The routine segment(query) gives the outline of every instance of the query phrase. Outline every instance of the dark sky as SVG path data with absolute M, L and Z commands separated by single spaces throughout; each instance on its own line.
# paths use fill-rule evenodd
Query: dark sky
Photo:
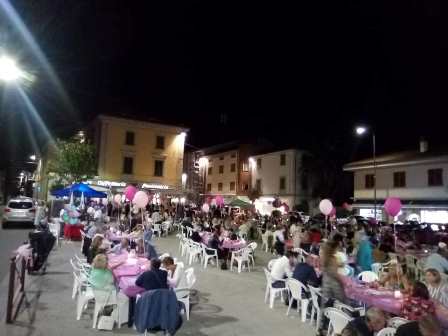
M 16 0 L 13 4 L 57 74 L 71 102 L 71 106 L 62 97 L 27 43 L 18 38 L 13 25 L 7 26 L 3 39 L 7 48 L 18 50 L 22 61 L 39 77 L 28 91 L 40 114 L 54 134 L 65 134 L 100 113 L 116 113 L 121 111 L 183 124 L 192 128 L 187 141 L 197 146 L 208 145 L 245 136 L 264 136 L 281 145 L 311 146 L 321 138 L 341 140 L 341 154 L 348 158 L 363 156 L 371 144 L 352 136 L 352 126 L 360 120 L 374 126 L 378 137 L 378 151 L 383 152 L 415 146 L 422 134 L 430 139 L 430 146 L 445 145 L 445 116 L 448 109 L 448 3 L 444 1 L 389 0 L 383 1 L 301 1 L 288 5 L 277 2 L 155 1 L 67 1 L 43 1 Z M 220 125 L 220 114 L 227 114 L 227 126 Z

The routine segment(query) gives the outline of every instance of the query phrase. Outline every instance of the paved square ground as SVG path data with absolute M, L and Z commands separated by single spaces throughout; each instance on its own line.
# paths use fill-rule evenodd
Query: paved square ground
M 297 312 L 291 312 L 290 317 L 286 316 L 286 306 L 277 300 L 273 310 L 264 302 L 265 280 L 263 267 L 273 256 L 261 251 L 256 251 L 256 269 L 241 273 L 219 270 L 211 265 L 205 270 L 197 264 L 194 265 L 197 281 L 194 287 L 196 290 L 191 300 L 193 304 L 189 321 L 184 320 L 183 326 L 176 335 L 193 335 L 197 336 L 208 335 L 224 336 L 243 335 L 281 335 L 285 336 L 300 335 L 306 336 L 315 334 L 309 323 L 301 323 Z M 15 325 L 0 325 L 0 335 L 17 336 L 69 336 L 109 334 L 126 335 L 138 335 L 136 331 L 125 326 L 110 332 L 91 329 L 91 310 L 78 322 L 75 317 L 76 302 L 70 298 L 73 280 L 69 258 L 80 251 L 80 244 L 64 242 L 61 248 L 52 251 L 46 275 L 28 277 L 27 296 L 31 303 L 31 315 L 25 310 L 20 315 Z M 178 238 L 171 237 L 155 238 L 155 244 L 159 253 L 167 252 L 178 258 Z M 1 289 L 3 299 L 7 287 L 3 282 Z M 31 317 L 33 323 L 29 323 Z

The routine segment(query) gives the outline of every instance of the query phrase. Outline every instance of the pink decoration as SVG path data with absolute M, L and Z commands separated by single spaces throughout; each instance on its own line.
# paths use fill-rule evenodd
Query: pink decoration
M 387 213 L 391 216 L 394 217 L 398 215 L 401 209 L 402 205 L 400 199 L 395 197 L 391 197 L 387 198 L 384 204 L 384 208 Z
M 334 206 L 329 214 L 330 217 L 332 217 L 336 215 L 336 209 Z
M 215 199 L 217 207 L 218 206 L 223 206 L 224 204 L 224 200 L 222 196 L 218 195 Z
M 331 201 L 327 199 L 323 199 L 320 203 L 319 206 L 319 210 L 320 208 L 321 213 L 327 216 L 330 215 L 331 212 L 333 208 L 333 205 Z
M 137 188 L 131 185 L 129 185 L 125 188 L 124 193 L 124 194 L 129 201 L 132 201 L 134 197 L 137 192 Z
M 142 191 L 137 191 L 135 194 L 132 202 L 139 208 L 145 208 L 149 201 L 149 197 L 146 192 Z

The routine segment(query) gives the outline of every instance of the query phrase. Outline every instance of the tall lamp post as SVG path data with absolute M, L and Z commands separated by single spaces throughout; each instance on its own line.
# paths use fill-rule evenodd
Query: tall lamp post
M 377 171 L 376 156 L 376 137 L 375 132 L 371 129 L 372 137 L 373 161 L 374 177 L 374 214 L 375 222 L 377 219 L 377 174 L 376 169 Z M 367 133 L 370 130 L 365 126 L 357 126 L 355 129 L 357 136 L 361 136 Z

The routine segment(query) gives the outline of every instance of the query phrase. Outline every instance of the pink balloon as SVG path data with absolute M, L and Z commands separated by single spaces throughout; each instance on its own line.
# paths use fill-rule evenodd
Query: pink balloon
M 401 209 L 402 205 L 400 199 L 395 197 L 391 197 L 387 198 L 384 204 L 384 208 L 387 213 L 391 216 L 394 217 L 398 215 Z
M 331 201 L 327 199 L 323 199 L 319 204 L 319 208 L 322 214 L 326 215 L 327 216 L 330 214 L 333 208 L 333 205 Z
M 132 203 L 136 205 L 137 207 L 142 208 L 146 207 L 149 201 L 149 197 L 146 192 L 142 191 L 137 191 L 134 196 Z
M 129 201 L 132 201 L 134 197 L 137 192 L 137 188 L 131 185 L 129 185 L 125 188 L 124 193 L 124 194 Z
M 217 206 L 221 206 L 224 205 L 224 200 L 222 196 L 218 195 L 217 197 L 216 195 L 215 201 Z
M 202 211 L 207 213 L 208 211 L 209 213 L 209 209 L 210 209 L 208 204 L 206 203 L 204 203 L 202 207 Z

